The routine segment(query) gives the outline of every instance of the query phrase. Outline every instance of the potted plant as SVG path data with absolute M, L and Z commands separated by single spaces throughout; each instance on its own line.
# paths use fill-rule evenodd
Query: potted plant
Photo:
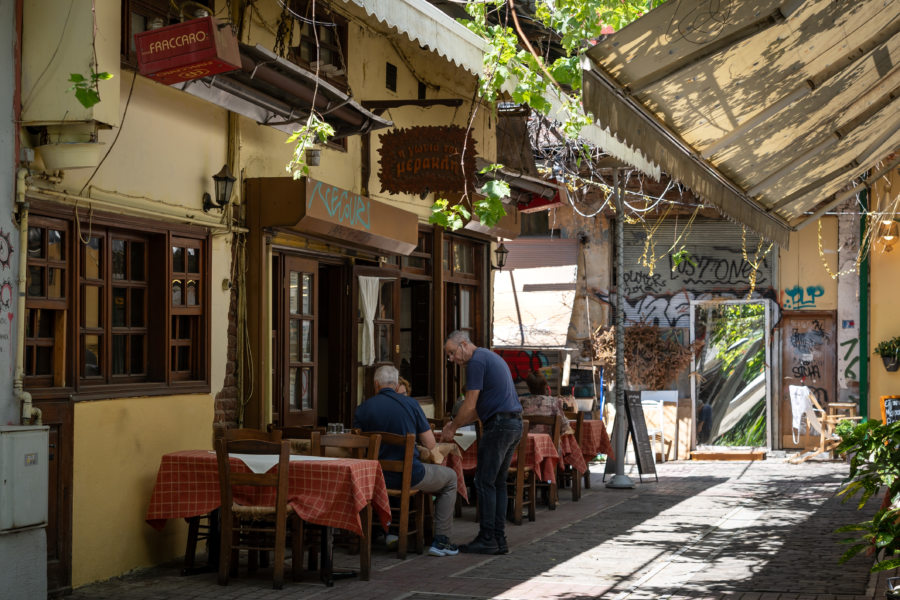
M 843 496 L 845 502 L 859 494 L 858 508 L 863 508 L 871 497 L 885 489 L 884 500 L 871 520 L 841 527 L 837 532 L 855 532 L 859 537 L 843 540 L 852 545 L 839 561 L 844 562 L 862 551 L 875 555 L 875 562 L 871 571 L 883 571 L 900 567 L 900 422 L 884 425 L 877 421 L 871 420 L 860 424 L 844 421 L 838 424 L 835 430 L 842 440 L 835 450 L 836 454 L 847 454 L 850 458 L 850 473 L 839 494 Z
M 900 336 L 896 336 L 888 340 L 882 341 L 874 348 L 874 353 L 881 356 L 886 370 L 891 372 L 896 371 L 900 365 Z

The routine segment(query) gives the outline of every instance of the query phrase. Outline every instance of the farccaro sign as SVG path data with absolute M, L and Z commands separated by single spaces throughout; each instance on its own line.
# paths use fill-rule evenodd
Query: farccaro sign
M 239 69 L 241 65 L 238 43 L 228 24 L 221 24 L 212 17 L 204 17 L 169 26 L 140 33 L 134 36 L 140 73 L 161 83 L 168 85 Z

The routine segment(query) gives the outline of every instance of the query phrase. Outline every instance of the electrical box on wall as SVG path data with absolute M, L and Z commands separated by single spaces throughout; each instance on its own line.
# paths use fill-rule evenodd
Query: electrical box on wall
M 48 514 L 48 479 L 49 427 L 17 426 L 0 426 L 0 534 L 31 527 L 42 527 L 46 525 Z

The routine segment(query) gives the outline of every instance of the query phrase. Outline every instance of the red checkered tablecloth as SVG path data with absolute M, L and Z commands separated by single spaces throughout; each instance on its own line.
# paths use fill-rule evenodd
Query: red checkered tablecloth
M 610 459 L 614 459 L 613 450 L 608 433 L 602 420 L 583 420 L 581 447 L 582 453 L 586 461 L 592 460 L 599 454 L 606 454 Z
M 578 444 L 574 434 L 567 434 L 560 437 L 560 451 L 564 464 L 570 465 L 579 473 L 584 473 L 587 469 L 585 458 L 581 449 Z
M 382 524 L 386 525 L 390 520 L 389 501 L 380 464 L 376 461 L 349 459 L 319 461 L 291 460 L 288 489 L 289 503 L 301 518 L 311 523 L 339 528 L 362 534 L 362 528 L 359 513 L 370 501 Z M 189 450 L 163 455 L 146 517 L 147 522 L 156 529 L 162 529 L 167 519 L 188 517 L 206 514 L 220 505 L 217 461 L 215 453 L 207 450 Z M 234 497 L 237 502 L 245 504 L 260 502 L 259 489 L 246 488 Z M 231 463 L 234 471 L 248 470 L 242 461 L 232 458 Z
M 528 433 L 529 440 L 526 455 L 526 461 L 535 471 L 541 481 L 556 482 L 556 469 L 560 461 L 560 457 L 550 435 L 541 433 Z M 462 453 L 462 467 L 464 471 L 474 471 L 477 463 L 477 441 Z M 514 454 L 511 466 L 516 464 L 516 458 Z

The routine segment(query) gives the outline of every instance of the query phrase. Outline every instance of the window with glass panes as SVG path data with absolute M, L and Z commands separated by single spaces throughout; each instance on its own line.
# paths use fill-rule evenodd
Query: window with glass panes
M 317 3 L 306 0 L 295 0 L 292 4 L 292 11 L 301 17 L 296 20 L 299 26 L 299 35 L 295 34 L 296 45 L 292 49 L 291 58 L 297 63 L 318 72 L 318 75 L 342 86 L 346 86 L 346 74 L 347 22 L 343 18 L 328 11 L 325 3 Z
M 98 386 L 205 381 L 207 349 L 205 239 L 175 236 L 165 231 L 138 231 L 98 225 L 111 219 L 96 216 L 87 229 L 68 220 L 32 215 L 29 221 L 26 298 L 25 374 L 27 387 L 70 387 L 96 390 Z M 164 252 L 169 260 L 160 260 Z
M 170 295 L 171 327 L 169 343 L 170 351 L 170 369 L 173 379 L 193 379 L 200 369 L 200 348 L 195 348 L 194 341 L 199 337 L 203 312 L 201 303 L 203 290 L 202 251 L 201 244 L 196 240 L 173 237 L 170 246 L 170 282 Z

